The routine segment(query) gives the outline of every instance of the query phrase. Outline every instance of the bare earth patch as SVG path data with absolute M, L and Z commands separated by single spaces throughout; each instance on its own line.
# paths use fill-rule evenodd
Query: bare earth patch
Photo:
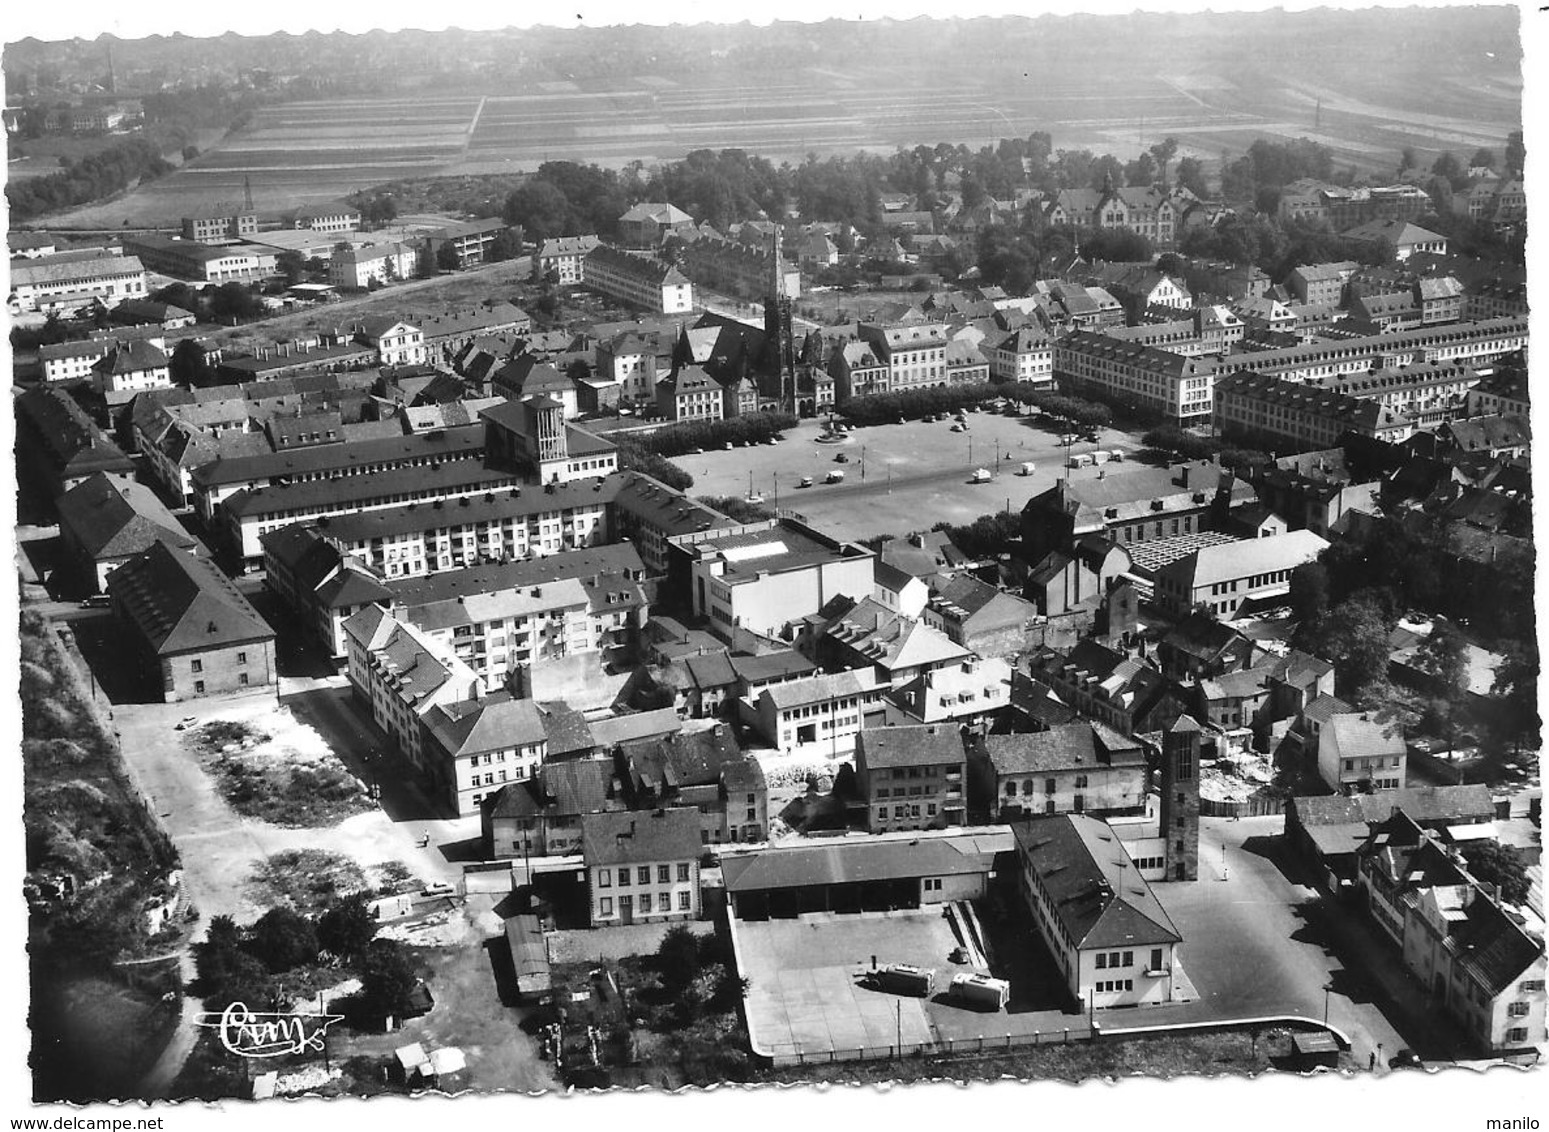
M 238 814 L 288 828 L 314 828 L 334 825 L 346 818 L 376 808 L 365 789 L 324 744 L 306 741 L 316 734 L 299 726 L 287 712 L 279 711 L 266 720 L 273 730 L 264 730 L 244 722 L 214 721 L 190 733 L 189 741 L 206 772 L 214 778 L 224 799 Z
M 280 851 L 257 861 L 247 886 L 253 900 L 263 907 L 286 906 L 306 915 L 319 913 L 339 899 L 369 889 L 366 874 L 355 861 L 343 855 L 314 849 Z

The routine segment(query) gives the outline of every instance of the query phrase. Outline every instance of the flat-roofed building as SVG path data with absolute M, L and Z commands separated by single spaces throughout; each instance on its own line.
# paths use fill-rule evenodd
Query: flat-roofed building
M 774 637 L 789 623 L 815 614 L 835 596 L 847 595 L 868 598 L 873 588 L 873 553 L 856 544 L 842 542 L 790 517 L 744 525 L 737 534 L 711 535 L 687 547 L 691 557 L 692 598 L 695 615 L 709 617 L 714 631 L 726 637 L 737 627 Z
M 464 269 L 484 263 L 490 259 L 491 249 L 501 234 L 512 230 L 500 217 L 487 219 L 457 222 L 422 234 L 421 238 L 430 265 L 439 265 L 442 249 L 448 247 L 458 269 Z
M 856 737 L 854 763 L 859 789 L 867 807 L 866 824 L 870 832 L 937 828 L 965 824 L 967 799 L 964 741 L 959 726 L 948 723 L 862 729 Z
M 125 254 L 135 256 L 150 269 L 182 279 L 213 283 L 258 281 L 276 274 L 276 255 L 272 250 L 251 244 L 209 244 L 198 241 L 149 233 L 123 237 Z
M 225 240 L 241 240 L 257 234 L 259 225 L 258 214 L 254 211 L 215 207 L 182 218 L 181 223 L 183 239 L 198 242 L 205 242 Z

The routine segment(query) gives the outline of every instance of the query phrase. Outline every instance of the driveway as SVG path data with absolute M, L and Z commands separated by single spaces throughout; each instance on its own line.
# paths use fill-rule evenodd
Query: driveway
M 1183 936 L 1182 962 L 1200 997 L 1195 1002 L 1123 1013 L 1109 1012 L 1104 1029 L 1108 1033 L 1125 1028 L 1289 1015 L 1316 1021 L 1326 1020 L 1351 1038 L 1353 1057 L 1362 1064 L 1380 1043 L 1385 1057 L 1414 1042 L 1401 1035 L 1379 1004 L 1385 997 L 1376 981 L 1363 970 L 1348 965 L 1335 950 L 1328 917 L 1313 888 L 1291 881 L 1278 865 L 1284 819 L 1278 816 L 1240 820 L 1210 819 L 1201 822 L 1200 879 L 1192 883 L 1157 882 L 1153 890 Z

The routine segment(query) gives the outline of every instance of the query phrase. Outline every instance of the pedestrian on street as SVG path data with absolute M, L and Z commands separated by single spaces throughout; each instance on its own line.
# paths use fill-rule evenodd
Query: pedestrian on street
M 1369 1070 L 1374 1071 L 1377 1059 L 1375 1051 L 1372 1051 L 1369 1056 Z

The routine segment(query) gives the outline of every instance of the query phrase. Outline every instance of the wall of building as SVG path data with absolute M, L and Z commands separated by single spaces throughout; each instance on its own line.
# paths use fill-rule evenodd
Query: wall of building
M 161 658 L 161 669 L 164 702 L 171 702 L 267 686 L 276 679 L 272 640 Z

